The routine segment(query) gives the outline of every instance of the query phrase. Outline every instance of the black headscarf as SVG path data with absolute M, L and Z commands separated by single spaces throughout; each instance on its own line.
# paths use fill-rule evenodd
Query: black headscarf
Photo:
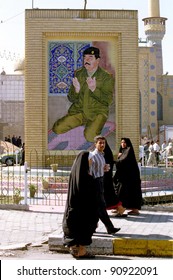
M 69 186 L 66 205 L 63 220 L 64 244 L 68 246 L 77 245 L 90 245 L 92 241 L 92 236 L 97 226 L 98 218 L 96 204 L 96 193 L 94 185 L 92 176 L 89 175 L 89 165 L 88 158 L 89 152 L 82 151 L 76 158 L 72 167 L 69 179 Z

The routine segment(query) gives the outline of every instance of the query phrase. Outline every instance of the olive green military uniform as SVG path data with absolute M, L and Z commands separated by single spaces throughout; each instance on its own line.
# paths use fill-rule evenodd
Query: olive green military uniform
M 86 69 L 83 67 L 76 71 L 76 76 L 80 84 L 80 90 L 77 94 L 73 85 L 71 87 L 68 94 L 68 100 L 73 103 L 68 110 L 68 114 L 63 117 L 55 122 L 52 129 L 55 133 L 60 134 L 64 133 L 78 126 L 85 125 L 84 134 L 87 141 L 92 142 L 95 136 L 100 134 L 102 129 L 104 125 L 107 120 L 109 112 L 109 107 L 113 100 L 114 82 L 112 75 L 100 67 L 98 67 L 97 71 L 93 74 L 92 78 L 95 77 L 96 81 L 96 88 L 93 93 L 88 87 L 86 80 L 88 76 Z

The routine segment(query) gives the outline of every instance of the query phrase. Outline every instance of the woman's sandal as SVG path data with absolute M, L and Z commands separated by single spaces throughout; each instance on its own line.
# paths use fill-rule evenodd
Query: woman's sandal
M 69 251 L 72 256 L 75 257 L 75 258 L 79 256 L 79 248 L 77 246 L 73 246 L 69 248 Z

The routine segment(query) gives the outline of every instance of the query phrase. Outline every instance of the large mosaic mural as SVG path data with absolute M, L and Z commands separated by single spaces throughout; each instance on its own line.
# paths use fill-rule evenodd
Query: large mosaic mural
M 48 150 L 77 150 L 90 149 L 93 145 L 93 138 L 95 126 L 98 126 L 99 134 L 115 138 L 115 106 L 114 102 L 115 98 L 115 67 L 111 64 L 111 60 L 109 52 L 110 48 L 109 42 L 75 41 L 49 41 L 48 44 Z M 98 56 L 99 60 L 99 74 L 94 74 L 90 80 L 91 81 L 86 82 L 87 78 L 84 77 L 85 73 L 84 56 L 85 51 L 88 55 L 88 50 L 94 50 Z M 74 91 L 74 78 L 77 74 L 80 81 L 80 89 L 77 94 L 72 92 L 72 87 Z M 76 119 L 72 118 L 74 108 L 77 109 L 77 124 Z M 97 120 L 93 126 L 92 125 L 95 119 L 94 114 L 97 114 Z M 89 100 L 91 94 L 93 102 L 91 104 Z M 57 130 L 54 128 L 56 123 L 58 123 Z M 94 84 L 96 88 L 92 91 Z M 90 128 L 87 128 L 88 122 L 89 124 Z M 87 107 L 85 106 L 85 102 L 87 102 Z M 86 89 L 88 83 L 89 88 Z M 75 105 L 78 104 L 78 109 Z M 104 124 L 101 127 L 100 123 Z M 79 100 L 77 100 L 80 95 Z
M 74 76 L 74 71 L 79 68 L 82 67 L 83 63 L 83 52 L 86 48 L 91 46 L 91 43 L 87 42 L 61 42 L 51 41 L 48 43 L 49 57 L 49 66 L 48 64 L 49 72 L 49 96 L 54 95 L 59 95 L 68 94 L 69 89 L 71 85 L 72 79 Z

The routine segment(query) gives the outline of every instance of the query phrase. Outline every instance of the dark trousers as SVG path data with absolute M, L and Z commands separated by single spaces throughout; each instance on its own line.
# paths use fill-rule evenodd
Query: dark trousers
M 159 157 L 160 153 L 159 152 L 155 152 L 156 157 L 156 161 L 158 165 L 159 163 Z
M 106 203 L 104 197 L 104 192 L 103 177 L 99 177 L 99 178 L 94 179 L 96 187 L 97 197 L 97 203 L 98 215 L 100 219 L 107 229 L 107 230 L 111 230 L 115 227 L 114 226 L 112 223 L 106 210 Z

